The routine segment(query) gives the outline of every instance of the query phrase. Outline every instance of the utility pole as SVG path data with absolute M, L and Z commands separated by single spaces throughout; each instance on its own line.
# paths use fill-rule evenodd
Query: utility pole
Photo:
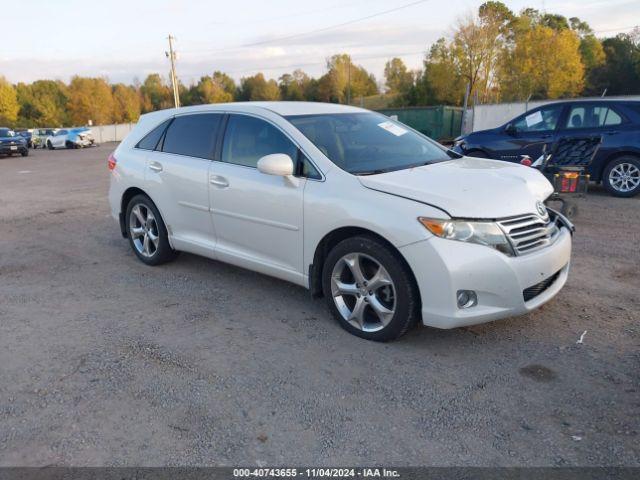
M 168 36 L 169 46 L 169 52 L 165 52 L 166 56 L 170 59 L 171 65 L 171 78 L 173 90 L 175 108 L 180 107 L 180 103 L 177 78 L 175 66 L 176 53 L 173 49 L 173 41 L 175 38 L 171 34 Z
M 467 83 L 464 98 L 463 104 L 463 108 L 461 122 L 461 134 L 471 133 L 471 131 L 467 132 L 468 131 L 464 131 L 466 126 L 467 114 L 468 103 L 470 94 L 470 83 Z

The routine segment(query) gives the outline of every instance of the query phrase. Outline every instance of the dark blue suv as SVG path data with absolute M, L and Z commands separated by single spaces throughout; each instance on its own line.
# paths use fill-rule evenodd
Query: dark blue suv
M 549 146 L 559 139 L 600 135 L 603 142 L 588 171 L 593 181 L 601 182 L 612 195 L 623 197 L 630 197 L 640 193 L 640 102 L 616 100 L 580 100 L 551 103 L 531 110 L 497 128 L 474 132 L 456 139 L 453 150 L 464 155 L 515 162 L 519 162 L 522 155 L 529 155 L 533 161 L 540 156 L 545 145 Z

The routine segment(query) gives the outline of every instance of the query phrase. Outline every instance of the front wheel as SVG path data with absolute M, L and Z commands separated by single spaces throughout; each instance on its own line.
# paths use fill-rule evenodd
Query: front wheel
M 624 156 L 610 162 L 605 169 L 602 178 L 604 187 L 614 196 L 621 197 L 630 197 L 634 196 L 640 192 L 640 159 L 632 156 Z
M 156 266 L 175 259 L 176 253 L 171 247 L 168 240 L 167 230 L 160 214 L 153 202 L 145 195 L 136 195 L 129 203 L 126 210 L 127 234 L 131 248 L 139 259 L 147 265 Z
M 409 269 L 396 252 L 375 237 L 358 236 L 343 240 L 330 251 L 323 268 L 323 292 L 332 313 L 344 329 L 355 335 L 369 340 L 388 341 L 399 338 L 414 324 L 418 316 L 419 304 L 419 294 L 412 275 Z
M 53 150 L 54 148 L 51 142 L 52 141 L 47 141 L 47 147 L 49 150 Z

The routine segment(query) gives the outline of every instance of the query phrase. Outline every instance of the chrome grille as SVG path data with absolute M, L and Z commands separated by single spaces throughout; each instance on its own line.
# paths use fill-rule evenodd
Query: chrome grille
M 553 243 L 559 232 L 555 219 L 548 216 L 542 217 L 532 214 L 510 218 L 498 221 L 498 223 L 503 230 L 518 255 L 522 255 L 528 253 L 538 250 Z

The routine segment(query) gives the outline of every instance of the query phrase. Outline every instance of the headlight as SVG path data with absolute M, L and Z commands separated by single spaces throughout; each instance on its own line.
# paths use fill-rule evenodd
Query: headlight
M 514 252 L 512 247 L 505 235 L 498 225 L 493 222 L 480 222 L 460 220 L 446 220 L 421 217 L 417 220 L 433 234 L 441 238 L 483 245 L 493 248 L 509 256 L 514 256 Z
M 458 139 L 454 140 L 454 142 L 453 146 L 455 147 L 459 147 L 464 145 L 465 140 L 463 137 L 462 139 Z

